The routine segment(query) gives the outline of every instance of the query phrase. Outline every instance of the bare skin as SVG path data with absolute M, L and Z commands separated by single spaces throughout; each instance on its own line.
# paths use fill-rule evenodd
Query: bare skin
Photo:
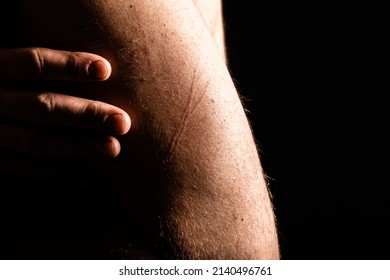
M 223 15 L 222 8 L 222 4 L 221 0 L 193 0 L 193 2 L 197 8 L 200 14 L 204 20 L 206 25 L 210 31 L 211 35 L 214 39 L 217 45 L 217 46 L 221 53 L 222 57 L 226 60 L 225 38 L 224 29 Z
M 22 44 L 29 46 L 46 46 L 51 48 L 82 51 L 100 54 L 109 60 L 113 69 L 112 77 L 98 87 L 92 84 L 72 85 L 72 91 L 82 98 L 92 98 L 118 106 L 128 113 L 132 121 L 132 132 L 119 138 L 122 148 L 121 155 L 110 161 L 95 161 L 90 163 L 103 182 L 115 188 L 121 195 L 123 209 L 127 214 L 128 222 L 134 225 L 135 236 L 131 237 L 136 249 L 128 254 L 130 258 L 243 259 L 279 259 L 277 236 L 271 202 L 250 128 L 237 92 L 224 62 L 224 58 L 203 18 L 192 2 L 185 0 L 151 1 L 90 1 L 42 1 L 20 1 L 22 9 L 20 16 L 27 20 L 28 25 L 21 24 Z M 69 15 L 73 15 L 71 25 L 68 20 Z M 139 242 L 140 234 L 145 238 Z
M 73 184 L 79 180 L 75 178 L 69 180 L 68 171 L 60 164 L 56 164 L 52 161 L 47 164 L 40 160 L 32 160 L 31 156 L 36 157 L 71 157 L 75 159 L 82 158 L 114 158 L 120 153 L 120 143 L 116 136 L 125 134 L 129 131 L 131 122 L 127 113 L 123 110 L 110 104 L 73 96 L 63 91 L 58 91 L 47 85 L 59 81 L 66 83 L 100 83 L 108 79 L 111 74 L 111 67 L 108 61 L 102 57 L 94 54 L 82 52 L 71 52 L 41 48 L 26 48 L 0 48 L 0 128 L 2 132 L 0 136 L 0 170 L 4 173 L 10 173 L 16 176 L 42 178 L 51 183 L 61 181 Z
M 118 135 L 122 135 L 128 132 L 130 127 L 130 119 L 126 112 L 112 105 L 54 92 L 34 90 L 29 87 L 29 83 L 43 83 L 53 81 L 84 82 L 100 82 L 108 79 L 111 74 L 111 67 L 108 61 L 100 56 L 88 53 L 59 51 L 42 48 L 29 48 L 7 49 L 0 49 L 0 78 L 3 85 L 0 89 L 0 115 L 2 119 L 0 126 L 2 133 L 0 140 L 0 147 L 6 148 L 33 155 L 43 155 L 82 156 L 89 156 L 99 154 L 114 157 L 120 153 L 120 142 L 115 138 L 103 137 L 96 139 L 92 136 L 81 141 L 63 134 L 54 136 L 38 133 L 33 127 L 57 126 L 61 127 L 76 127 Z M 100 142 L 111 141 L 107 148 L 96 149 Z M 39 146 L 30 143 L 42 143 L 41 150 L 35 149 Z
M 43 156 L 90 157 L 96 156 L 117 157 L 120 151 L 120 142 L 113 136 L 127 133 L 130 126 L 129 116 L 121 109 L 102 102 L 81 98 L 73 97 L 71 91 L 67 94 L 40 90 L 28 86 L 32 82 L 43 84 L 50 81 L 85 82 L 97 82 L 107 80 L 111 74 L 111 66 L 107 60 L 95 54 L 78 52 L 72 52 L 43 48 L 23 48 L 6 48 L 0 49 L 0 81 L 3 85 L 0 89 L 0 127 L 3 132 L 0 136 L 0 169 L 11 171 L 16 175 L 26 176 L 32 165 L 37 166 L 37 163 L 31 164 L 30 159 L 26 159 L 23 154 Z M 223 5 L 218 1 L 198 0 L 194 2 L 221 51 L 222 56 L 225 57 L 224 35 L 221 9 Z M 54 134 L 50 127 L 66 127 L 66 130 L 58 130 Z M 52 173 L 61 173 L 61 168 L 52 168 Z M 86 132 L 84 137 L 80 137 L 80 129 Z M 20 83 L 25 85 L 21 90 Z M 40 165 L 36 170 L 44 168 Z M 2 17 L 7 18 L 8 13 Z M 22 154 L 15 154 L 15 151 Z

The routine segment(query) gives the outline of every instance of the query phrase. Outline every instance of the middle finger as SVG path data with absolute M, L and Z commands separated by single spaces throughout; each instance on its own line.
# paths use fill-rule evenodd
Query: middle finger
M 0 116 L 5 118 L 14 119 L 34 124 L 43 125 L 50 125 L 76 127 L 97 130 L 118 135 L 126 134 L 130 130 L 131 123 L 129 115 L 123 110 L 117 107 L 103 102 L 91 100 L 73 96 L 50 92 L 25 92 L 13 89 L 3 88 L 0 87 Z

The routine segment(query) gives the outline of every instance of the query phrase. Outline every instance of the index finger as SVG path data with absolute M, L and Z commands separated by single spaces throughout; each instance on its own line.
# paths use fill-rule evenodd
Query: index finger
M 0 48 L 0 80 L 11 81 L 63 80 L 70 81 L 103 81 L 109 78 L 111 74 L 111 66 L 109 62 L 101 56 L 95 54 L 84 52 L 72 52 L 60 50 L 56 50 L 45 48 L 37 48 Z

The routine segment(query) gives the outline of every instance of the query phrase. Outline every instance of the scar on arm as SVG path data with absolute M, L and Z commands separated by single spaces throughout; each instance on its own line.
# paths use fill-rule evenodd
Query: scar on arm
M 174 153 L 179 143 L 182 136 L 188 125 L 190 119 L 196 111 L 206 95 L 209 87 L 210 82 L 206 82 L 200 95 L 198 96 L 196 91 L 197 85 L 199 81 L 199 77 L 201 76 L 201 71 L 202 59 L 201 57 L 198 61 L 197 67 L 194 73 L 192 82 L 187 103 L 182 114 L 178 123 L 179 124 L 178 128 L 174 134 L 170 143 L 169 148 L 170 146 L 167 156 L 167 163 L 171 160 Z

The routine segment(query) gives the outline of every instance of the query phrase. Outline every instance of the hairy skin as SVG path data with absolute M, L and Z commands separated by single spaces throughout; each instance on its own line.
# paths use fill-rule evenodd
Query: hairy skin
M 133 251 L 128 253 L 127 258 L 238 259 L 279 259 L 277 236 L 272 206 L 262 171 L 257 151 L 246 116 L 224 60 L 222 21 L 219 1 L 213 1 L 214 11 L 221 20 L 212 20 L 216 15 L 204 13 L 203 19 L 196 7 L 206 12 L 207 1 L 196 1 L 182 0 L 158 0 L 154 1 L 128 0 L 50 0 L 17 1 L 22 9 L 15 11 L 15 17 L 21 16 L 25 21 L 14 24 L 19 27 L 20 41 L 13 44 L 28 46 L 41 46 L 67 50 L 92 52 L 106 57 L 112 65 L 113 75 L 109 80 L 98 86 L 88 85 L 60 85 L 83 97 L 93 98 L 116 105 L 128 112 L 132 121 L 132 131 L 121 138 L 122 151 L 119 157 L 110 161 L 92 161 L 84 177 L 98 177 L 101 183 L 117 190 L 127 217 L 126 223 L 132 224 L 134 236 L 129 237 L 133 245 Z

